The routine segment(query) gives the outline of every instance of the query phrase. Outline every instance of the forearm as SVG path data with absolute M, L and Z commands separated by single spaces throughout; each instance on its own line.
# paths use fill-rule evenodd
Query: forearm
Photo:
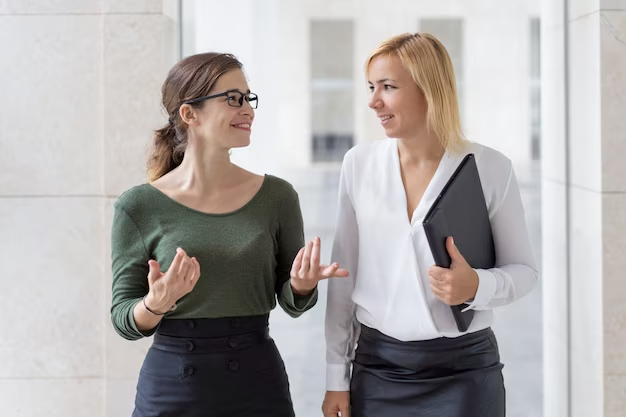
M 137 330 L 143 332 L 147 332 L 155 328 L 159 324 L 163 317 L 163 315 L 158 315 L 154 314 L 147 310 L 144 304 L 144 300 L 140 300 L 135 306 L 133 312 L 133 316 Z M 150 300 L 146 300 L 147 305 L 154 311 L 163 312 L 165 311 L 154 310 L 150 303 Z
M 294 283 L 294 279 L 291 279 L 290 282 L 291 289 L 294 295 L 296 295 L 302 297 L 306 297 L 312 294 L 317 286 L 316 284 L 315 287 L 308 289 L 310 288 L 299 288 L 299 286 L 298 285 Z
M 283 310 L 290 316 L 294 318 L 298 317 L 310 309 L 316 304 L 318 297 L 317 287 L 312 290 L 309 294 L 304 295 L 300 295 L 295 292 L 289 281 L 286 281 L 280 290 L 278 297 L 278 301 Z

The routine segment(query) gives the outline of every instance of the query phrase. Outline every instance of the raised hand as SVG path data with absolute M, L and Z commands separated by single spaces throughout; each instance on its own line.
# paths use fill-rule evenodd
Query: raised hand
M 478 287 L 479 279 L 477 274 L 466 261 L 457 248 L 452 237 L 448 237 L 446 243 L 446 247 L 451 258 L 451 264 L 449 269 L 433 265 L 429 270 L 429 279 L 431 289 L 436 297 L 443 302 L 449 305 L 459 305 L 475 297 Z
M 183 249 L 178 248 L 175 256 L 167 272 L 161 272 L 158 262 L 154 260 L 149 261 L 149 272 L 148 276 L 149 292 L 145 300 L 145 304 L 151 311 L 161 314 L 165 313 L 171 309 L 179 299 L 193 290 L 200 276 L 200 267 L 198 262 L 195 257 L 190 258 Z
M 308 242 L 307 245 L 300 250 L 294 260 L 290 274 L 291 280 L 291 285 L 295 293 L 302 295 L 309 294 L 317 285 L 321 280 L 333 277 L 347 277 L 350 273 L 341 267 L 336 263 L 329 265 L 320 265 L 320 260 L 321 242 L 318 236 L 312 241 Z

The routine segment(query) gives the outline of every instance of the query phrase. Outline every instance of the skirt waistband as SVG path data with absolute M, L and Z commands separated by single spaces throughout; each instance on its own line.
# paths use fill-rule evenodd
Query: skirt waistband
M 236 317 L 197 319 L 163 319 L 158 328 L 156 333 L 160 335 L 187 338 L 210 338 L 231 336 L 253 332 L 265 331 L 268 327 L 269 319 L 268 313 L 263 315 Z
M 268 315 L 257 316 L 207 319 L 175 319 L 163 320 L 154 336 L 153 347 L 161 350 L 179 353 L 202 353 L 225 352 L 250 347 L 271 339 L 269 334 L 268 321 Z
M 417 341 L 402 341 L 386 335 L 377 330 L 361 324 L 361 333 L 360 335 L 361 341 L 371 345 L 381 345 L 398 348 L 405 347 L 413 351 L 426 351 L 455 350 L 467 348 L 473 346 L 487 338 L 493 337 L 493 333 L 490 327 L 454 338 L 450 338 L 442 337 L 434 339 Z

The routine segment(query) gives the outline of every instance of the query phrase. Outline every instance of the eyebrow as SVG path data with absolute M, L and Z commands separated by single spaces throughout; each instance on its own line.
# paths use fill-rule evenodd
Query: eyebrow
M 389 81 L 393 82 L 397 82 L 396 80 L 388 78 L 383 78 L 385 79 L 381 79 L 375 82 L 378 84 L 381 84 Z M 370 81 L 368 81 L 369 84 L 374 84 Z
M 242 91 L 237 88 L 232 89 L 226 90 L 226 92 L 238 92 L 242 93 Z M 251 92 L 250 88 L 249 90 L 248 88 L 245 93 L 244 91 L 244 94 L 250 94 Z

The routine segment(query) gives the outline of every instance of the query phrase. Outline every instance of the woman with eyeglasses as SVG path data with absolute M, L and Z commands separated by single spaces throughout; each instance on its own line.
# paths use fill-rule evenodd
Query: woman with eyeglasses
M 318 281 L 334 276 L 348 276 L 337 264 L 320 266 L 318 238 L 304 246 L 302 218 L 297 194 L 289 183 L 271 175 L 259 176 L 230 163 L 229 149 L 248 146 L 258 98 L 249 89 L 240 62 L 230 54 L 206 53 L 187 57 L 172 68 L 162 87 L 162 103 L 169 116 L 169 124 L 155 132 L 153 153 L 148 162 L 148 183 L 127 190 L 116 202 L 112 231 L 112 321 L 115 329 L 122 337 L 131 340 L 155 336 L 139 374 L 133 417 L 178 416 L 292 417 L 294 413 L 284 364 L 268 330 L 268 314 L 278 303 L 291 317 L 298 317 L 316 303 Z

